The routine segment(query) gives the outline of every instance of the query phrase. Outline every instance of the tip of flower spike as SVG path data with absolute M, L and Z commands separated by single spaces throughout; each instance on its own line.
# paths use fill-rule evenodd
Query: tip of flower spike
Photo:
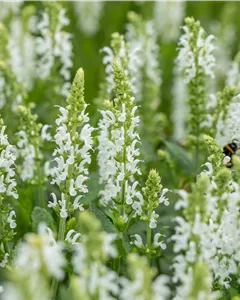
M 206 142 L 214 140 L 213 139 L 211 136 L 207 135 L 203 135 L 203 140 Z
M 82 110 L 85 103 L 84 100 L 84 72 L 82 68 L 79 68 L 76 74 L 71 87 L 70 94 L 67 101 L 68 101 L 68 103 L 72 105 L 78 110 Z
M 115 55 L 117 55 L 119 53 L 120 49 L 121 48 L 123 43 L 124 43 L 124 39 L 123 35 L 121 35 L 117 32 L 116 32 L 111 35 L 111 44 L 110 42 L 111 47 L 114 51 Z
M 197 20 L 197 21 L 193 18 L 195 17 L 186 17 L 184 20 L 185 23 L 190 29 L 191 30 L 196 33 L 197 33 L 201 25 L 200 21 Z
M 18 105 L 17 108 L 17 112 L 22 113 L 26 112 L 27 109 L 25 109 L 27 108 L 22 105 Z
M 76 73 L 74 81 L 75 81 L 75 80 L 79 82 L 83 82 L 84 80 L 84 72 L 83 68 L 79 68 L 77 72 Z
M 133 22 L 134 21 L 139 19 L 140 17 L 138 14 L 133 11 L 129 11 L 131 12 L 128 12 L 127 16 L 129 21 Z
M 149 177 L 155 177 L 153 178 L 159 177 L 159 175 L 156 169 L 151 169 L 149 173 Z

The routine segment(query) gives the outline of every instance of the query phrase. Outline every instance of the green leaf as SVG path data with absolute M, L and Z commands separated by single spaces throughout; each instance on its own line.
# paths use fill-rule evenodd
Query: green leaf
M 115 244 L 117 248 L 118 254 L 120 257 L 123 256 L 127 256 L 128 252 L 129 251 L 126 251 L 125 247 L 124 247 L 122 239 L 117 239 L 116 241 L 115 239 Z
M 90 208 L 90 212 L 91 212 L 98 218 L 101 223 L 103 230 L 109 233 L 116 233 L 116 230 L 113 224 L 106 215 L 106 214 L 99 209 L 94 205 L 91 205 Z
M 81 203 L 84 205 L 90 205 L 92 201 L 96 200 L 98 197 L 99 192 L 100 188 L 99 181 L 99 176 L 98 172 L 91 172 L 89 176 L 90 179 L 89 179 L 87 183 L 89 192 L 81 199 Z
M 42 222 L 46 224 L 48 227 L 54 231 L 56 231 L 56 227 L 52 216 L 51 215 L 46 209 L 39 207 L 35 207 L 32 212 L 31 216 L 32 222 L 32 228 L 36 233 L 38 225 Z
M 194 171 L 194 165 L 190 155 L 189 154 L 185 149 L 178 145 L 174 143 L 167 141 L 165 142 L 166 148 L 166 149 L 170 154 L 175 161 L 176 161 L 178 168 L 184 173 L 189 175 L 189 173 L 193 173 Z

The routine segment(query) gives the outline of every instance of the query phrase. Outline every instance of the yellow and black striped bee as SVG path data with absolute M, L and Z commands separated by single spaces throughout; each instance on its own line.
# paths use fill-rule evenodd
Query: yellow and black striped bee
M 231 142 L 232 143 L 226 144 L 223 148 L 223 153 L 230 158 L 230 162 L 229 160 L 226 164 L 225 163 L 226 167 L 231 168 L 232 166 L 232 162 L 231 158 L 233 154 L 234 155 L 237 151 L 238 150 L 240 149 L 240 145 L 239 141 L 235 140 Z

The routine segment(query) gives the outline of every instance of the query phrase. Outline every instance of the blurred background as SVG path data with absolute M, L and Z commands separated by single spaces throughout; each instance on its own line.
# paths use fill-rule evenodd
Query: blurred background
M 98 96 L 99 84 L 104 76 L 104 66 L 102 62 L 103 55 L 98 51 L 105 46 L 110 44 L 111 34 L 114 32 L 125 33 L 128 11 L 134 11 L 142 15 L 145 20 L 155 19 L 155 29 L 158 34 L 160 49 L 159 58 L 162 75 L 161 100 L 160 110 L 164 112 L 170 117 L 172 99 L 171 92 L 173 81 L 173 65 L 177 52 L 176 48 L 180 32 L 180 28 L 173 37 L 168 38 L 170 29 L 165 23 L 167 18 L 170 19 L 175 27 L 183 24 L 184 17 L 188 16 L 192 16 L 196 19 L 200 20 L 202 25 L 208 33 L 214 33 L 220 40 L 224 34 L 225 27 L 228 26 L 228 38 L 231 39 L 231 58 L 233 58 L 239 49 L 240 25 L 240 2 L 236 1 L 189 1 L 183 2 L 183 11 L 180 12 L 176 9 L 170 10 L 161 15 L 156 15 L 156 2 L 152 1 L 127 1 L 83 2 L 61 1 L 61 5 L 67 9 L 67 15 L 70 20 L 70 25 L 65 29 L 72 34 L 73 50 L 73 58 L 72 79 L 78 67 L 83 67 L 85 72 L 86 84 L 86 102 L 90 103 Z M 44 101 L 43 96 L 36 87 L 32 92 L 32 96 L 36 102 Z M 28 1 L 23 5 L 34 5 L 39 11 L 43 4 L 39 1 Z

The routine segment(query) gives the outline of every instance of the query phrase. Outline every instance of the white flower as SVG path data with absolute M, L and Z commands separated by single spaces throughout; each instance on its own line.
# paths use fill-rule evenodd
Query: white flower
M 153 229 L 157 227 L 157 224 L 156 215 L 155 211 L 152 211 L 151 217 L 149 225 L 150 228 Z
M 159 198 L 160 203 L 164 203 L 164 205 L 168 206 L 169 204 L 168 198 L 165 197 L 165 194 L 170 191 L 166 188 L 164 188 L 161 192 L 160 200 Z
M 81 195 L 77 197 L 76 197 L 73 204 L 75 210 L 77 210 L 77 209 L 81 211 L 84 211 L 83 204 L 80 204 L 79 201 L 80 200 L 82 196 Z
M 134 241 L 132 243 L 139 248 L 142 248 L 143 246 L 143 244 L 141 236 L 137 234 L 135 234 L 130 237 L 134 238 Z
M 48 207 L 50 208 L 58 206 L 57 205 L 57 198 L 55 194 L 56 193 L 51 193 L 51 194 L 53 201 L 49 201 L 48 203 Z
M 81 234 L 76 232 L 76 231 L 72 229 L 70 230 L 69 230 L 66 236 L 65 241 L 66 241 L 73 245 L 78 244 L 77 240 L 78 240 L 81 235 Z
M 41 133 L 41 137 L 42 135 L 43 140 L 50 141 L 52 140 L 52 138 L 51 134 L 46 131 L 50 128 L 52 127 L 49 125 L 44 125 L 42 128 Z
M 12 229 L 16 228 L 17 224 L 16 226 L 16 222 L 13 218 L 17 217 L 16 216 L 16 214 L 14 210 L 10 211 L 10 212 L 8 216 L 7 221 Z
M 60 210 L 60 214 L 61 218 L 67 218 L 68 214 L 66 206 L 66 201 L 64 193 L 61 193 L 61 200 L 59 200 Z
M 0 263 L 0 267 L 4 268 L 7 264 L 8 263 L 8 259 L 9 255 L 8 253 L 5 253 L 4 258 Z
M 123 122 L 127 121 L 126 120 L 126 116 L 125 105 L 123 102 L 122 107 L 122 111 L 119 117 L 118 116 L 118 121 Z
M 156 248 L 159 247 L 164 250 L 166 249 L 166 243 L 165 245 L 164 241 L 159 241 L 159 239 L 161 236 L 165 236 L 159 233 L 156 233 L 154 236 L 154 240 L 153 244 Z

